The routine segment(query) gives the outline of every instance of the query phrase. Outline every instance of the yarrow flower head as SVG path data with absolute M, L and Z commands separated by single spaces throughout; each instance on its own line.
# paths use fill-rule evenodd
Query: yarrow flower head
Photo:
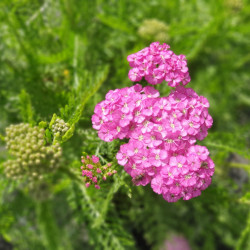
M 214 172 L 214 164 L 210 157 L 206 147 L 195 145 L 197 140 L 202 140 L 208 135 L 207 131 L 211 127 L 213 122 L 212 118 L 208 112 L 209 104 L 208 100 L 204 97 L 197 94 L 193 89 L 183 87 L 188 83 L 182 80 L 185 74 L 189 76 L 185 58 L 184 56 L 175 56 L 173 52 L 168 50 L 169 46 L 165 44 L 153 43 L 150 47 L 128 57 L 132 68 L 133 76 L 135 81 L 139 81 L 143 78 L 139 75 L 142 61 L 147 65 L 148 61 L 153 68 L 158 69 L 163 65 L 170 70 L 165 72 L 164 79 L 169 79 L 170 86 L 175 87 L 167 97 L 160 97 L 157 90 L 149 86 L 143 87 L 139 84 L 127 88 L 112 90 L 107 93 L 105 100 L 96 105 L 92 119 L 93 126 L 98 132 L 99 137 L 105 141 L 111 141 L 115 139 L 129 139 L 128 143 L 122 145 L 116 156 L 118 162 L 131 177 L 135 185 L 143 185 L 151 184 L 152 189 L 157 193 L 162 195 L 164 199 L 170 202 L 174 202 L 180 199 L 188 200 L 201 194 L 201 191 L 208 187 L 211 182 L 211 177 Z M 173 68 L 175 70 L 174 74 L 179 74 L 180 81 L 171 81 Z M 144 75 L 146 80 L 153 76 Z
M 102 181 L 106 181 L 107 178 L 117 173 L 117 171 L 113 169 L 112 168 L 112 164 L 110 163 L 105 164 L 107 165 L 101 165 L 101 164 L 98 157 L 94 155 L 91 157 L 87 155 L 86 157 L 82 156 L 81 159 L 82 164 L 81 168 L 85 183 L 86 187 L 88 187 L 93 184 L 96 189 L 100 189 L 100 184 Z
M 159 42 L 154 42 L 147 47 L 136 53 L 129 55 L 127 59 L 131 68 L 129 72 L 128 76 L 131 81 L 136 82 L 141 81 L 143 78 L 150 84 L 156 85 L 162 83 L 165 79 L 169 86 L 174 87 L 181 85 L 185 85 L 189 83 L 191 79 L 190 78 L 187 65 L 186 57 L 183 55 L 176 55 L 173 51 L 169 50 L 170 46 L 164 43 L 161 46 Z

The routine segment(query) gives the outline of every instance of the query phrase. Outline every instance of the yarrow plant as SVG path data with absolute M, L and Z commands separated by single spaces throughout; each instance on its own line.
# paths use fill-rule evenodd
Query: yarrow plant
M 112 169 L 111 168 L 112 164 L 110 163 L 105 164 L 107 165 L 102 166 L 100 162 L 98 157 L 94 155 L 91 157 L 87 155 L 86 157 L 82 156 L 80 161 L 84 164 L 81 167 L 82 172 L 82 176 L 84 176 L 84 179 L 86 187 L 89 187 L 92 183 L 96 189 L 100 189 L 100 185 L 99 185 L 101 181 L 106 181 L 107 178 L 117 173 L 117 171 Z
M 161 195 L 169 202 L 175 202 L 181 198 L 187 200 L 200 195 L 202 190 L 206 189 L 211 184 L 211 177 L 214 172 L 214 164 L 209 155 L 208 149 L 203 146 L 195 145 L 197 140 L 203 140 L 208 134 L 208 130 L 212 125 L 213 121 L 208 112 L 209 103 L 206 98 L 197 94 L 193 89 L 184 87 L 190 80 L 185 55 L 178 56 L 169 50 L 169 45 L 156 42 L 149 47 L 127 57 L 132 68 L 129 73 L 129 78 L 133 81 L 141 81 L 143 76 L 149 84 L 159 84 L 164 80 L 168 81 L 168 86 L 175 87 L 167 97 L 160 97 L 160 93 L 151 86 L 143 87 L 139 84 L 121 89 L 112 90 L 107 93 L 105 100 L 96 105 L 92 118 L 93 128 L 98 130 L 98 134 L 101 139 L 108 142 L 117 139 L 129 139 L 128 143 L 122 145 L 116 156 L 118 163 L 123 166 L 126 172 L 131 175 L 134 184 L 144 186 L 150 183 L 153 191 Z

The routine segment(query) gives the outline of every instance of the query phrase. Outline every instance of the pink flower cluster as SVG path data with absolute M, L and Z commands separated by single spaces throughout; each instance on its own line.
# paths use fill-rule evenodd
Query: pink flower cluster
M 118 163 L 124 166 L 125 171 L 130 174 L 135 185 L 141 185 L 145 186 L 151 182 L 151 187 L 155 193 L 162 194 L 163 198 L 169 202 L 175 202 L 181 198 L 184 200 L 188 200 L 201 194 L 201 190 L 207 189 L 211 182 L 211 177 L 214 171 L 214 165 L 212 161 L 208 156 L 209 153 L 206 147 L 196 145 L 188 147 L 184 149 L 174 151 L 170 150 L 167 150 L 168 142 L 162 142 L 158 147 L 149 147 L 149 144 L 145 144 L 137 140 L 132 139 L 126 144 L 122 145 L 117 155 Z
M 181 81 L 170 81 L 169 85 L 177 87 L 166 97 L 161 97 L 158 91 L 154 88 L 150 86 L 143 87 L 139 84 L 121 89 L 111 90 L 106 94 L 105 100 L 96 105 L 92 119 L 93 128 L 97 130 L 100 138 L 105 141 L 111 141 L 115 139 L 129 139 L 128 143 L 122 145 L 116 156 L 119 164 L 123 166 L 126 172 L 131 175 L 134 185 L 146 185 L 150 183 L 153 191 L 163 196 L 163 198 L 169 202 L 175 202 L 181 198 L 188 200 L 201 194 L 201 191 L 207 188 L 211 182 L 211 177 L 214 172 L 214 164 L 210 157 L 206 147 L 195 145 L 197 140 L 203 140 L 208 134 L 208 130 L 212 125 L 213 121 L 208 112 L 209 104 L 206 98 L 197 94 L 194 90 L 182 86 L 178 86 Z M 159 58 L 165 57 L 163 65 L 174 68 L 181 78 L 182 74 L 188 73 L 184 56 L 177 56 L 166 50 L 170 47 L 166 44 L 152 43 L 150 47 L 136 53 L 132 61 L 133 55 L 131 55 L 131 66 L 138 65 L 150 54 L 152 59 L 158 65 L 162 62 Z M 167 57 L 168 53 L 171 57 Z
M 151 182 L 151 186 L 156 193 L 161 194 L 168 202 L 176 201 L 182 197 L 186 200 L 199 195 L 210 183 L 214 167 L 212 160 L 208 156 L 208 151 L 205 147 L 199 146 L 193 146 L 197 139 L 202 141 L 207 135 L 207 131 L 212 125 L 212 119 L 208 112 L 209 103 L 206 98 L 197 95 L 192 89 L 179 86 L 166 97 L 159 97 L 159 92 L 152 87 L 148 86 L 143 88 L 139 83 L 130 88 L 118 89 L 108 92 L 105 100 L 98 104 L 95 109 L 95 113 L 92 118 L 93 127 L 98 130 L 99 136 L 103 141 L 111 141 L 117 138 L 121 139 L 126 138 L 130 139 L 128 143 L 122 145 L 117 155 L 117 159 L 119 164 L 124 166 L 125 171 L 131 175 L 133 182 L 137 185 L 145 185 Z
M 169 50 L 170 46 L 164 43 L 165 44 L 160 45 L 159 42 L 154 42 L 149 46 L 134 54 L 132 54 L 127 57 L 130 67 L 132 67 L 129 72 L 128 76 L 131 81 L 136 82 L 141 81 L 143 76 L 147 82 L 154 85 L 159 84 L 164 80 L 168 83 L 169 86 L 174 87 L 181 85 L 179 84 L 185 85 L 189 83 L 191 79 L 190 78 L 187 65 L 186 57 L 183 55 L 176 55 L 173 51 Z
M 120 139 L 129 138 L 133 130 L 137 126 L 136 123 L 141 124 L 145 120 L 146 116 L 146 110 L 142 110 L 147 102 L 149 105 L 149 100 L 155 98 L 159 96 L 159 92 L 152 87 L 148 86 L 143 89 L 141 85 L 137 84 L 133 86 L 121 89 L 111 90 L 106 94 L 105 100 L 96 105 L 92 119 L 93 128 L 98 130 L 98 134 L 101 139 L 108 142 L 118 138 Z
M 100 185 L 99 184 L 102 180 L 105 181 L 106 181 L 107 177 L 117 173 L 117 171 L 111 169 L 111 163 L 109 163 L 106 165 L 102 166 L 97 156 L 93 155 L 92 157 L 87 156 L 87 157 L 82 156 L 81 158 L 81 162 L 84 164 L 81 167 L 82 172 L 82 176 L 84 176 L 84 180 L 86 184 L 86 187 L 88 187 L 92 184 L 94 185 L 96 189 L 100 189 Z

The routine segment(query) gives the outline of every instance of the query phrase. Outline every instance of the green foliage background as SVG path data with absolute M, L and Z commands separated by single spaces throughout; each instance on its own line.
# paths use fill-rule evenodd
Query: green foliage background
M 250 165 L 249 161 L 250 131 L 250 6 L 249 0 L 158 0 L 118 0 L 1 0 L 0 5 L 0 186 L 0 249 L 29 249 L 33 250 L 46 249 L 160 249 L 171 234 L 177 234 L 186 237 L 193 249 L 250 249 L 250 185 L 249 181 Z M 144 38 L 137 32 L 145 19 L 157 19 L 165 23 L 168 27 L 165 41 L 176 54 L 186 54 L 192 80 L 189 85 L 200 95 L 207 97 L 210 102 L 210 112 L 214 120 L 214 124 L 207 137 L 201 144 L 207 146 L 216 165 L 216 169 L 212 184 L 200 197 L 187 201 L 182 201 L 172 204 L 168 203 L 155 193 L 148 187 L 137 187 L 132 185 L 130 178 L 116 162 L 115 155 L 119 148 L 119 142 L 105 143 L 100 141 L 91 126 L 91 117 L 95 105 L 102 100 L 108 90 L 132 85 L 127 76 L 129 68 L 126 56 L 147 46 L 156 38 Z M 9 180 L 4 176 L 3 162 L 10 157 L 4 146 L 5 128 L 12 124 L 23 122 L 46 127 L 57 116 L 70 124 L 70 130 L 61 138 L 54 138 L 63 146 L 62 167 L 47 183 L 47 189 L 37 189 L 35 193 L 21 183 Z M 100 190 L 86 189 L 80 175 L 80 158 L 83 152 L 100 155 L 103 162 L 113 162 L 119 173 L 104 184 Z M 161 93 L 166 95 L 170 89 L 165 86 L 159 86 Z M 47 128 L 47 139 L 54 137 Z

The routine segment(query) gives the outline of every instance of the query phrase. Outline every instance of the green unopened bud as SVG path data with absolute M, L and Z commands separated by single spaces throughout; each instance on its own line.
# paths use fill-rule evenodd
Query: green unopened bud
M 56 157 L 54 158 L 59 158 L 60 157 L 62 153 L 60 151 L 58 152 L 54 155 Z
M 35 162 L 37 165 L 41 163 L 42 162 L 38 159 L 36 159 Z
M 40 139 L 43 139 L 44 137 L 44 132 L 40 132 L 38 135 L 39 140 Z
M 23 161 L 22 164 L 23 167 L 27 167 L 27 163 Z
M 34 144 L 32 147 L 33 150 L 36 151 L 39 149 L 39 145 Z
M 25 151 L 27 155 L 30 155 L 31 153 L 32 152 L 30 148 L 27 148 L 26 151 Z
M 40 156 L 41 159 L 43 159 L 47 156 L 46 155 L 41 153 Z
M 36 157 L 35 154 L 30 154 L 29 158 L 32 159 L 34 159 Z

